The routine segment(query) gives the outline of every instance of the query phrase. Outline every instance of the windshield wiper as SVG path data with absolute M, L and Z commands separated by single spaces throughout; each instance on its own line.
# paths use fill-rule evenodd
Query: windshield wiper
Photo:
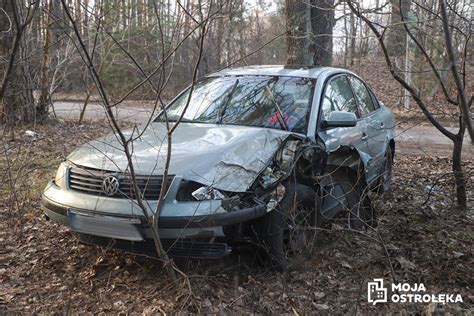
M 160 117 L 161 122 L 167 122 L 165 121 L 172 122 L 176 122 L 180 119 L 179 118 L 178 116 L 173 116 L 175 117 L 168 117 L 167 119 L 164 117 Z M 180 122 L 194 122 L 194 120 L 188 119 L 183 117 Z

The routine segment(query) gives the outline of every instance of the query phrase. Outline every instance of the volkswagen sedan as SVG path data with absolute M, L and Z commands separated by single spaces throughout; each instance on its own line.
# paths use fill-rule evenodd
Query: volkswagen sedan
M 367 192 L 371 191 L 389 192 L 393 154 L 395 150 L 393 116 L 362 79 L 350 71 L 333 68 L 275 66 L 252 66 L 221 71 L 207 76 L 183 91 L 160 112 L 151 124 L 126 131 L 125 136 L 133 139 L 131 161 L 127 160 L 122 144 L 114 134 L 90 142 L 73 151 L 58 168 L 55 179 L 49 182 L 43 194 L 44 212 L 47 218 L 69 226 L 86 243 L 112 247 L 135 253 L 154 254 L 154 248 L 149 223 L 145 219 L 155 213 L 161 190 L 165 193 L 160 211 L 158 230 L 163 246 L 171 257 L 218 258 L 228 254 L 240 244 L 250 242 L 266 250 L 271 263 L 284 270 L 293 255 L 309 251 L 314 244 L 317 229 L 339 219 L 355 230 L 374 224 L 374 215 Z M 172 134 L 172 142 L 168 144 L 167 132 L 174 124 L 178 124 Z M 167 178 L 164 179 L 168 148 L 171 152 Z M 130 163 L 135 169 L 131 175 Z

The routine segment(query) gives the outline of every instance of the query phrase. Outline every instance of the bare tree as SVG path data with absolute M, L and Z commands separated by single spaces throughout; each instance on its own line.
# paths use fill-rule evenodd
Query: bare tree
M 1 3 L 0 9 L 2 16 L 2 31 L 0 39 L 1 52 L 6 56 L 9 56 L 7 67 L 6 67 L 0 87 L 0 100 L 3 104 L 4 109 L 5 121 L 8 125 L 13 126 L 16 120 L 15 115 L 21 113 L 21 120 L 31 122 L 34 118 L 34 105 L 32 91 L 25 79 L 28 78 L 26 68 L 24 64 L 18 62 L 18 56 L 24 53 L 24 49 L 23 37 L 39 6 L 39 1 L 36 1 L 26 8 L 23 8 L 21 2 L 4 0 Z M 21 13 L 27 11 L 25 16 Z
M 52 59 L 55 54 L 55 49 L 57 46 L 57 37 L 56 26 L 58 23 L 59 18 L 58 9 L 58 3 L 55 1 L 50 1 L 48 6 L 46 9 L 47 14 L 46 33 L 44 40 L 40 74 L 40 96 L 37 105 L 37 116 L 40 121 L 43 121 L 48 115 L 49 106 L 51 102 L 50 97 L 51 87 L 49 71 L 52 63 Z
M 173 263 L 168 256 L 161 242 L 159 230 L 159 219 L 162 206 L 167 187 L 169 166 L 171 161 L 172 135 L 180 122 L 181 119 L 172 124 L 167 121 L 165 123 L 168 131 L 166 136 L 167 146 L 166 161 L 163 168 L 163 181 L 159 195 L 156 208 L 152 214 L 149 214 L 146 202 L 143 198 L 137 183 L 133 155 L 133 142 L 139 138 L 143 131 L 126 136 L 121 127 L 112 109 L 121 103 L 131 92 L 125 93 L 125 96 L 115 103 L 111 102 L 101 76 L 97 70 L 92 57 L 85 45 L 78 27 L 65 0 L 61 0 L 64 11 L 74 31 L 77 42 L 78 51 L 84 63 L 90 71 L 90 75 L 99 94 L 106 113 L 107 118 L 114 133 L 119 140 L 125 155 L 128 162 L 127 169 L 132 185 L 133 196 L 147 222 L 153 237 L 156 252 L 159 259 L 163 261 L 169 275 L 172 280 L 176 280 L 176 271 L 182 275 L 184 275 Z M 166 85 L 172 72 L 168 73 L 164 72 L 164 66 L 184 40 L 179 41 L 159 63 L 155 70 L 148 74 L 144 69 L 130 53 L 111 33 L 104 29 L 103 31 L 112 39 L 114 44 L 129 58 L 144 78 L 139 85 L 148 84 L 156 94 L 156 99 L 155 110 L 157 104 L 161 103 L 161 92 Z M 199 55 L 194 68 L 192 83 L 188 100 L 182 116 L 190 102 L 194 84 L 198 78 L 198 71 L 202 56 L 205 39 L 207 32 L 207 27 L 212 19 L 219 11 L 208 8 L 206 16 L 202 15 L 200 20 L 195 20 L 195 24 L 190 33 L 185 36 L 185 38 L 192 36 L 198 31 L 199 47 Z M 151 79 L 157 73 L 161 73 L 164 77 L 160 78 L 160 85 L 155 85 Z M 153 114 L 148 121 L 144 128 L 148 127 Z M 187 10 L 185 14 L 192 15 Z M 161 158 L 157 156 L 157 161 Z M 160 32 L 162 32 L 160 23 Z
M 444 24 L 444 32 L 447 50 L 450 57 L 451 69 L 456 86 L 457 94 L 453 97 L 450 93 L 445 81 L 440 76 L 439 71 L 425 46 L 417 40 L 410 30 L 402 14 L 401 17 L 401 22 L 407 35 L 413 40 L 418 50 L 420 51 L 430 67 L 431 73 L 442 88 L 446 104 L 453 106 L 458 112 L 459 124 L 457 133 L 450 131 L 436 116 L 430 108 L 428 99 L 423 97 L 418 88 L 411 82 L 407 81 L 400 70 L 391 58 L 385 39 L 387 28 L 373 22 L 367 17 L 367 13 L 360 7 L 362 6 L 354 1 L 347 0 L 348 5 L 354 14 L 366 23 L 376 37 L 384 56 L 385 61 L 393 78 L 405 89 L 409 92 L 411 96 L 429 122 L 434 126 L 445 136 L 453 142 L 452 163 L 453 174 L 455 179 L 457 202 L 460 207 L 464 208 L 467 206 L 466 187 L 466 180 L 462 165 L 462 150 L 464 134 L 467 126 L 472 126 L 472 121 L 469 109 L 472 104 L 472 96 L 468 105 L 465 94 L 467 89 L 466 85 L 458 84 L 460 75 L 457 69 L 453 51 L 450 41 L 452 37 L 449 30 L 446 12 L 441 16 L 433 12 L 429 12 L 433 19 L 438 19 Z M 467 51 L 470 35 L 465 34 L 465 40 L 463 44 L 466 49 L 462 50 L 460 60 L 465 61 L 467 57 Z M 441 0 L 441 5 L 442 11 L 447 11 L 443 0 Z M 466 69 L 464 68 L 461 72 L 465 75 Z M 471 133 L 471 140 L 474 140 L 474 135 Z M 460 13 L 453 12 L 455 15 Z

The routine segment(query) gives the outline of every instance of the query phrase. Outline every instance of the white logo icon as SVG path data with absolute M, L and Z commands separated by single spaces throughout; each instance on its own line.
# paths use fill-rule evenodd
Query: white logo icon
M 117 192 L 119 188 L 119 180 L 114 176 L 108 176 L 106 177 L 105 177 L 102 183 L 102 190 L 106 195 L 111 196 L 115 195 Z
M 387 301 L 387 290 L 388 289 L 383 286 L 383 279 L 374 279 L 374 282 L 368 282 L 368 302 L 373 304 L 374 305 L 377 303 L 386 303 Z

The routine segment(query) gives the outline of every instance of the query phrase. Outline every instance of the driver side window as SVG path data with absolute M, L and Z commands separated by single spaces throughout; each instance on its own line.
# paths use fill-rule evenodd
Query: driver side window
M 346 76 L 342 75 L 343 76 L 338 76 L 331 80 L 327 85 L 324 93 L 322 107 L 322 120 L 328 120 L 331 112 L 336 111 L 340 111 L 351 112 L 358 116 L 357 109 L 357 105 L 351 88 Z

